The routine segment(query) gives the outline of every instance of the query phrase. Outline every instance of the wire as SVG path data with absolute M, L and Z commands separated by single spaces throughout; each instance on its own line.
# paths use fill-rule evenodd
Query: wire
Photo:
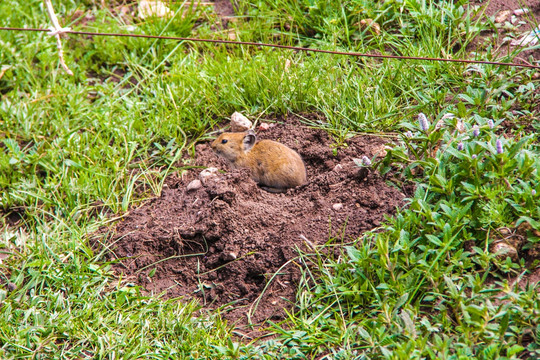
M 383 55 L 325 50 L 275 44 L 224 40 L 163 36 L 136 34 L 110 33 L 101 33 L 69 30 L 64 32 L 68 34 L 98 36 L 121 37 L 143 38 L 198 42 L 240 45 L 268 47 L 293 50 L 298 51 L 322 53 L 338 55 L 344 55 L 360 57 L 390 59 L 411 60 L 430 61 L 447 62 L 473 64 L 484 64 L 500 66 L 518 67 L 527 68 L 540 69 L 540 65 L 524 64 L 511 63 L 491 61 L 477 60 L 452 59 L 425 57 L 402 56 L 396 55 Z M 45 32 L 49 29 L 29 28 L 0 27 L 0 30 L 11 31 L 22 31 Z

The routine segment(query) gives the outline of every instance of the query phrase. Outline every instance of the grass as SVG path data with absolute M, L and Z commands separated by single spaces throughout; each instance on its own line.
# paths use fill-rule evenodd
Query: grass
M 534 231 L 540 229 L 538 155 L 538 83 L 532 70 L 413 61 L 373 60 L 262 49 L 139 39 L 70 37 L 63 41 L 67 64 L 76 74 L 69 78 L 58 65 L 55 42 L 43 33 L 1 32 L 0 65 L 9 65 L 0 80 L 0 213 L 2 217 L 0 281 L 0 350 L 2 358 L 307 358 L 347 359 L 352 358 L 513 359 L 540 356 L 540 340 L 538 284 L 519 285 L 514 282 L 537 268 L 539 262 L 497 257 L 488 250 L 500 229 L 527 222 Z M 347 244 L 339 257 L 326 257 L 322 248 L 302 256 L 307 266 L 298 294 L 297 307 L 285 323 L 273 326 L 274 340 L 244 343 L 232 339 L 232 329 L 216 315 L 201 311 L 197 303 L 145 297 L 131 279 L 117 278 L 99 253 L 91 251 L 89 235 L 110 222 L 109 217 L 160 193 L 164 178 L 187 165 L 177 162 L 182 153 L 194 151 L 193 144 L 236 110 L 261 119 L 284 113 L 320 112 L 326 116 L 325 127 L 339 144 L 353 132 L 412 132 L 375 165 L 395 184 L 414 182 L 418 188 L 405 207 L 379 229 Z M 240 1 L 235 29 L 239 40 L 279 42 L 328 49 L 463 58 L 470 57 L 467 44 L 489 25 L 479 19 L 483 9 L 469 9 L 465 1 L 361 1 L 348 3 L 321 1 Z M 136 22 L 135 33 L 209 37 L 227 36 L 211 27 L 218 19 L 209 7 L 198 7 L 182 17 L 180 11 L 172 20 L 153 18 Z M 62 22 L 81 29 L 74 15 L 77 9 L 95 16 L 85 30 L 127 32 L 127 22 L 113 10 L 101 8 L 100 2 L 71 0 L 54 3 Z M 47 27 L 41 1 L 3 0 L 0 4 L 5 26 Z M 458 135 L 456 119 L 446 119 L 444 130 L 435 130 L 435 123 L 450 111 L 462 119 L 466 131 Z M 372 18 L 381 25 L 381 35 L 357 25 L 361 19 Z M 428 130 L 419 129 L 416 117 L 422 111 L 432 124 Z M 534 248 L 540 240 L 529 230 L 523 252 Z M 22 219 L 18 228 L 9 225 L 8 216 Z M 480 126 L 480 137 L 472 137 L 473 124 Z M 497 140 L 502 141 L 504 153 L 497 155 Z M 492 58 L 492 47 L 478 57 Z M 505 129 L 503 121 L 518 125 L 513 129 Z M 487 120 L 493 120 L 497 127 L 491 130 Z M 285 73 L 286 60 L 292 63 Z

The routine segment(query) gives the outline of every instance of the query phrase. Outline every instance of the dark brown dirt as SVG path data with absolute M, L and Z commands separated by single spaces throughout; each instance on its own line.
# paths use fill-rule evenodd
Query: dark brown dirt
M 120 259 L 115 268 L 153 294 L 165 293 L 166 297 L 184 296 L 188 299 L 196 297 L 208 308 L 221 308 L 222 315 L 230 321 L 245 325 L 248 312 L 254 323 L 283 319 L 285 309 L 292 309 L 302 264 L 297 258 L 297 248 L 309 251 L 310 246 L 349 241 L 378 226 L 386 214 L 392 214 L 397 206 L 402 205 L 403 194 L 385 183 L 376 172 L 355 166 L 352 158 L 369 157 L 381 150 L 387 141 L 373 136 L 354 137 L 348 140 L 346 146 L 332 149 L 333 142 L 325 131 L 307 128 L 292 115 L 265 132 L 259 130 L 259 137 L 277 140 L 298 151 L 306 163 L 308 175 L 308 184 L 281 194 L 269 193 L 259 188 L 250 178 L 247 170 L 229 171 L 226 163 L 214 154 L 207 143 L 197 144 L 194 164 L 222 169 L 228 171 L 209 180 L 200 189 L 187 191 L 186 186 L 200 175 L 201 169 L 192 169 L 168 179 L 161 196 L 130 212 L 113 230 L 107 241 L 112 250 L 110 257 Z
M 11 227 L 16 228 L 22 225 L 25 219 L 24 210 L 18 210 L 12 209 L 9 211 L 5 211 L 0 208 L 0 229 L 3 229 L 7 227 Z

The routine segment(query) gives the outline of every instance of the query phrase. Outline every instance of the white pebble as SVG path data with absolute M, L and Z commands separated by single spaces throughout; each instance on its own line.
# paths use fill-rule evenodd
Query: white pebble
M 230 128 L 231 132 L 243 132 L 249 130 L 252 126 L 252 122 L 239 112 L 236 112 L 231 115 Z
M 526 8 L 520 8 L 522 9 L 518 9 L 514 10 L 514 14 L 517 16 L 521 16 L 522 15 L 530 12 L 530 9 Z
M 223 254 L 223 260 L 226 261 L 232 261 L 237 259 L 237 254 L 233 252 L 231 252 Z
M 267 123 L 261 123 L 259 126 L 259 130 L 264 131 L 269 129 L 270 127 L 271 126 Z
M 332 206 L 334 210 L 338 211 L 342 209 L 343 208 L 343 204 L 341 203 L 335 203 L 337 204 L 333 204 L 333 206 Z
M 218 169 L 213 167 L 208 167 L 210 168 L 205 169 L 199 174 L 199 178 L 202 183 L 202 184 L 206 184 L 206 182 L 209 178 L 217 176 L 218 172 Z
M 187 191 L 197 190 L 201 188 L 202 187 L 202 183 L 201 180 L 197 179 L 196 179 L 192 181 L 187 185 Z
M 508 17 L 512 12 L 511 10 L 506 10 L 499 12 L 495 18 L 495 22 L 497 23 L 501 23 L 505 22 Z
M 494 243 L 491 247 L 491 252 L 495 254 L 496 254 L 497 258 L 502 261 L 502 260 L 506 259 L 507 256 L 511 258 L 513 261 L 518 261 L 519 257 L 517 249 L 513 246 L 509 244 L 502 242 L 498 242 L 500 243 Z

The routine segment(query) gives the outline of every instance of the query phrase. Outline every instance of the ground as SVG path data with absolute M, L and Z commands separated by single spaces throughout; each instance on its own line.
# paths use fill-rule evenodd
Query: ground
M 342 245 L 350 242 L 366 231 L 378 227 L 387 215 L 393 214 L 396 208 L 403 205 L 403 195 L 400 190 L 390 186 L 373 169 L 355 164 L 354 159 L 380 157 L 390 139 L 373 136 L 355 136 L 337 145 L 325 130 L 308 127 L 295 116 L 286 116 L 274 120 L 272 127 L 265 131 L 259 131 L 260 138 L 275 139 L 299 152 L 307 166 L 308 184 L 281 194 L 269 193 L 259 188 L 245 170 L 230 171 L 225 161 L 218 158 L 206 142 L 196 145 L 196 159 L 186 159 L 187 163 L 202 167 L 186 170 L 169 178 L 161 196 L 129 212 L 113 230 L 104 228 L 105 244 L 112 249 L 111 259 L 121 259 L 114 268 L 155 295 L 197 297 L 208 308 L 221 308 L 221 312 L 230 322 L 244 325 L 248 322 L 261 323 L 267 320 L 283 320 L 284 310 L 292 310 L 303 261 L 298 259 L 298 251 L 310 252 L 310 247 L 326 244 Z M 226 172 L 215 181 L 197 190 L 187 191 L 187 185 L 196 178 L 203 167 L 216 167 Z

